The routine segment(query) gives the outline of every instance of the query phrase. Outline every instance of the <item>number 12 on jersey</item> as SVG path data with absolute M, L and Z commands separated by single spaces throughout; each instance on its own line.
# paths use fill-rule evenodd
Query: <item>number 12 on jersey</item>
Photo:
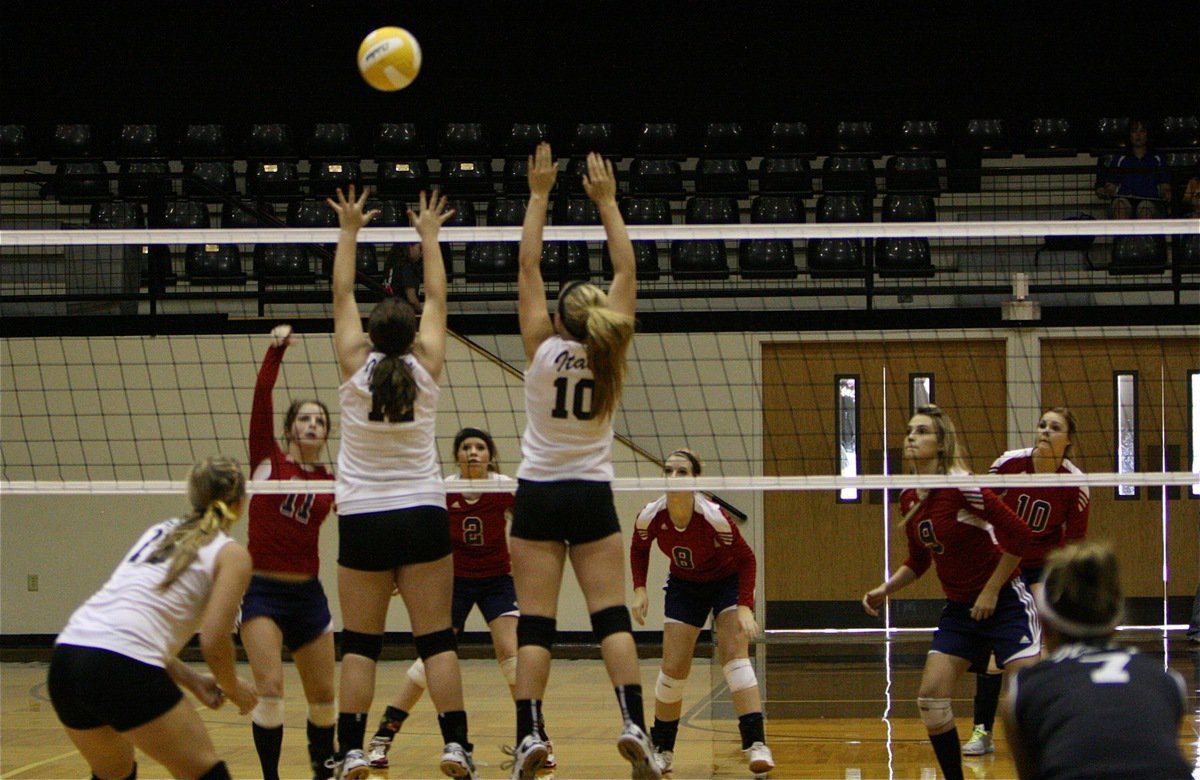
M 560 419 L 567 418 L 569 414 L 580 420 L 592 420 L 592 396 L 595 385 L 594 379 L 579 379 L 575 384 L 573 394 L 572 406 L 569 412 L 567 407 L 568 389 L 570 383 L 569 378 L 564 376 L 553 380 L 556 392 L 555 405 L 551 413 L 553 418 Z

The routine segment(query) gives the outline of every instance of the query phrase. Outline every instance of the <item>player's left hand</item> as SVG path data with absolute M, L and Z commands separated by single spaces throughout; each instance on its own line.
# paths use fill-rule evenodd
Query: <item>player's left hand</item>
M 985 590 L 980 593 L 970 611 L 970 617 L 978 621 L 984 620 L 990 617 L 995 611 L 998 599 L 998 594 Z

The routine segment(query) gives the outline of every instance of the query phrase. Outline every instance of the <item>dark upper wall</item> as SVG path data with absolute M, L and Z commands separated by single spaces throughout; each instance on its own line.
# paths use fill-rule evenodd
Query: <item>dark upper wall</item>
M 1120 4 L 944 2 L 848 2 L 801 0 L 785 3 L 722 2 L 465 2 L 453 3 L 227 0 L 14 2 L 0 10 L 0 122 L 217 122 L 412 121 L 607 121 L 801 119 L 817 125 L 836 119 L 940 118 L 955 123 L 970 116 L 1065 116 L 1083 119 L 1106 115 L 1195 113 L 1200 70 L 1194 58 L 1200 6 L 1195 0 Z M 416 34 L 424 49 L 425 67 L 415 85 L 398 94 L 375 93 L 359 79 L 354 60 L 358 42 L 369 29 L 386 24 L 404 25 Z M 1127 15 L 1142 7 L 1144 22 Z

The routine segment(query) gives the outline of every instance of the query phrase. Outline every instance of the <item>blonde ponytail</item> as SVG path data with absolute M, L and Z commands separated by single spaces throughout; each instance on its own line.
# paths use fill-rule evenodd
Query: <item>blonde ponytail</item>
M 221 456 L 211 456 L 194 465 L 189 479 L 188 492 L 192 505 L 192 511 L 162 539 L 149 560 L 155 561 L 170 560 L 168 571 L 159 586 L 160 591 L 169 588 L 196 558 L 200 550 L 220 532 L 228 530 L 238 517 L 241 504 L 245 495 L 245 477 L 239 464 L 234 460 Z

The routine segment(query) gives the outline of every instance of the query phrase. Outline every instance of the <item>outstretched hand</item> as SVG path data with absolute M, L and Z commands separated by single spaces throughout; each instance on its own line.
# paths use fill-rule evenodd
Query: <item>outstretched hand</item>
M 456 209 L 447 209 L 448 200 L 446 196 L 435 190 L 427 197 L 426 191 L 421 191 L 419 199 L 419 210 L 415 213 L 410 207 L 407 211 L 410 222 L 422 240 L 431 239 L 435 240 L 443 224 L 456 213 Z
M 339 187 L 336 191 L 337 201 L 327 197 L 326 202 L 333 208 L 338 215 L 340 229 L 356 231 L 370 223 L 370 221 L 380 213 L 377 209 L 364 211 L 365 203 L 370 191 L 369 187 L 364 187 L 361 196 L 356 197 L 356 188 L 352 183 L 349 187 L 349 196 L 347 197 Z
M 552 155 L 551 146 L 547 143 L 543 142 L 538 145 L 534 155 L 528 157 L 528 179 L 531 195 L 543 197 L 547 197 L 556 180 L 557 172 L 557 167 Z
M 588 154 L 587 163 L 588 172 L 582 178 L 582 183 L 586 193 L 598 206 L 610 203 L 615 204 L 616 196 L 616 181 L 613 166 L 610 160 L 605 159 L 599 153 L 593 152 Z

